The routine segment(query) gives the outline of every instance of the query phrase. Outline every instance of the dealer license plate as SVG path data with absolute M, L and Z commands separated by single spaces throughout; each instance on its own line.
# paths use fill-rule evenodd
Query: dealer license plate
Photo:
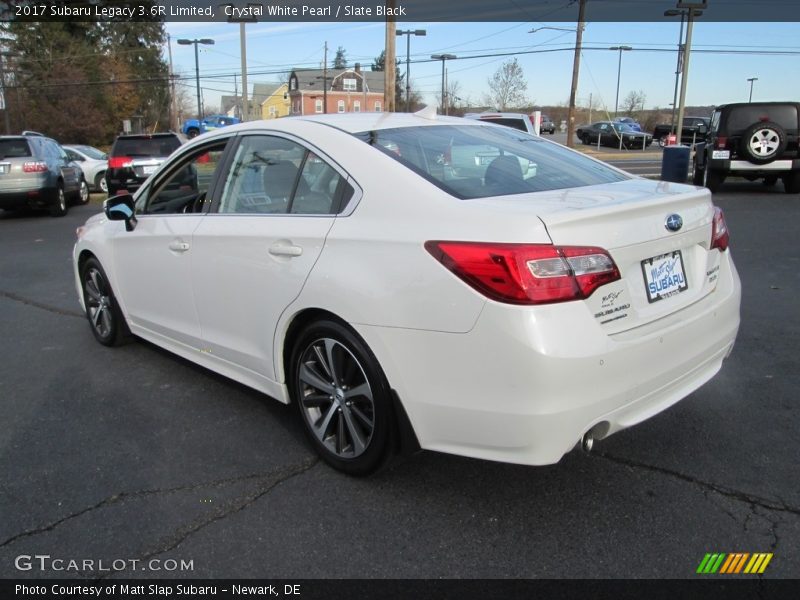
M 651 303 L 680 293 L 688 289 L 681 251 L 677 250 L 672 252 L 643 260 L 641 263 L 648 300 Z

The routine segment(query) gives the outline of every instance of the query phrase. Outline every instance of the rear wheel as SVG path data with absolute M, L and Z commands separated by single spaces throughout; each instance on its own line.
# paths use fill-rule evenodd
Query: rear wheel
M 129 334 L 129 330 L 117 302 L 104 271 L 98 260 L 92 257 L 83 264 L 80 271 L 86 315 L 94 335 L 98 342 L 107 346 L 113 346 L 121 344 Z
M 581 140 L 584 145 L 589 145 L 590 143 L 590 138 L 588 134 L 584 134 L 581 136 Z
M 96 189 L 98 189 L 102 192 L 108 194 L 108 186 L 107 182 L 105 178 L 105 172 L 101 172 L 96 176 L 95 181 L 95 185 Z
M 199 130 L 195 128 L 192 128 L 187 131 L 187 137 L 191 139 L 199 135 Z
M 704 177 L 703 182 L 703 186 L 710 190 L 712 193 L 717 191 L 723 182 L 725 178 L 724 174 L 720 171 L 711 169 L 707 167 L 703 170 Z
M 86 179 L 81 178 L 80 185 L 76 198 L 78 204 L 83 205 L 87 204 L 90 199 L 90 193 L 88 185 L 85 180 Z
M 792 171 L 782 176 L 782 179 L 786 193 L 795 194 L 800 193 L 800 171 Z
M 787 142 L 786 131 L 779 125 L 773 122 L 755 123 L 745 130 L 742 136 L 740 149 L 748 161 L 758 164 L 764 164 L 773 161 L 785 150 Z
M 692 181 L 693 185 L 701 187 L 705 185 L 705 176 L 704 169 L 699 166 L 695 159 L 693 166 L 693 174 Z
M 56 191 L 54 204 L 51 206 L 50 211 L 51 216 L 56 217 L 61 217 L 67 214 L 67 202 L 65 193 L 63 187 L 63 183 L 59 181 Z
M 318 321 L 305 329 L 295 344 L 291 360 L 292 398 L 297 407 L 307 435 L 318 453 L 332 467 L 352 475 L 368 475 L 386 463 L 391 454 L 392 443 L 392 417 L 389 385 L 375 357 L 363 341 L 347 328 L 335 321 Z

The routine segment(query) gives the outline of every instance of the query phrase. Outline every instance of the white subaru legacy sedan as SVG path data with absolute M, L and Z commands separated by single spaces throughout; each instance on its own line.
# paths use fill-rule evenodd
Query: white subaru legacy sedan
M 94 336 L 103 344 L 113 346 L 132 334 L 296 407 L 311 443 L 327 463 L 350 474 L 370 474 L 396 452 L 419 448 L 535 466 L 556 462 L 582 440 L 585 445 L 656 415 L 713 378 L 732 349 L 739 325 L 740 282 L 731 257 L 725 220 L 706 189 L 638 178 L 543 139 L 480 121 L 438 117 L 426 110 L 415 115 L 370 113 L 298 117 L 236 125 L 198 137 L 175 152 L 135 194 L 114 197 L 79 230 L 74 252 L 75 282 Z

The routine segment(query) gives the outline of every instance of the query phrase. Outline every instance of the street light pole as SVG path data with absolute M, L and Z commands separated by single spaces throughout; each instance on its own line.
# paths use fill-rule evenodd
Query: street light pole
M 750 84 L 749 104 L 750 103 L 752 103 L 753 87 L 754 81 L 756 81 L 759 79 L 756 77 L 751 77 L 753 78 L 748 78 L 747 80 Z
M 411 35 L 420 36 L 426 36 L 426 30 L 422 29 L 416 30 L 400 30 L 396 31 L 396 36 L 406 35 L 407 39 L 406 75 L 405 73 L 406 83 L 406 112 L 410 112 L 410 39 Z
M 618 72 L 616 92 L 615 107 L 614 118 L 616 118 L 618 114 L 618 105 L 620 85 L 621 71 L 621 59 L 623 51 L 631 51 L 633 48 L 630 46 L 615 46 L 609 48 L 610 50 L 619 51 Z
M 457 56 L 452 54 L 437 54 L 431 55 L 431 59 L 436 60 L 441 60 L 442 62 L 441 96 L 441 114 L 447 114 L 445 80 L 445 62 L 448 60 L 452 60 L 457 58 Z
M 201 119 L 203 118 L 201 102 L 200 87 L 199 64 L 198 44 L 209 45 L 214 45 L 215 43 L 214 39 L 204 38 L 202 39 L 178 39 L 177 42 L 180 45 L 194 45 L 196 72 L 196 88 L 197 100 L 198 118 Z
M 685 111 L 685 103 L 689 63 L 690 59 L 691 45 L 694 17 L 702 15 L 702 11 L 690 6 L 688 10 L 685 50 L 684 52 L 681 79 L 679 106 L 676 129 L 676 139 L 679 144 L 682 139 L 683 120 Z

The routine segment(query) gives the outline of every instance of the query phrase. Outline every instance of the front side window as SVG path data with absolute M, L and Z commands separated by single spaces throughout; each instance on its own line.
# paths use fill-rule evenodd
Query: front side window
M 275 136 L 259 135 L 244 137 L 238 148 L 224 186 L 218 212 L 230 214 L 311 214 L 324 215 L 336 213 L 348 185 L 339 172 L 314 153 L 294 141 Z
M 204 212 L 210 199 L 207 194 L 223 155 L 226 143 L 224 141 L 196 151 L 172 165 L 166 172 L 164 177 L 155 182 L 149 193 L 142 195 L 137 202 L 137 214 L 179 214 Z
M 410 127 L 360 132 L 355 135 L 455 197 L 465 199 L 555 190 L 623 181 L 629 178 L 606 166 L 560 146 L 510 128 L 487 126 L 437 125 L 433 126 Z

